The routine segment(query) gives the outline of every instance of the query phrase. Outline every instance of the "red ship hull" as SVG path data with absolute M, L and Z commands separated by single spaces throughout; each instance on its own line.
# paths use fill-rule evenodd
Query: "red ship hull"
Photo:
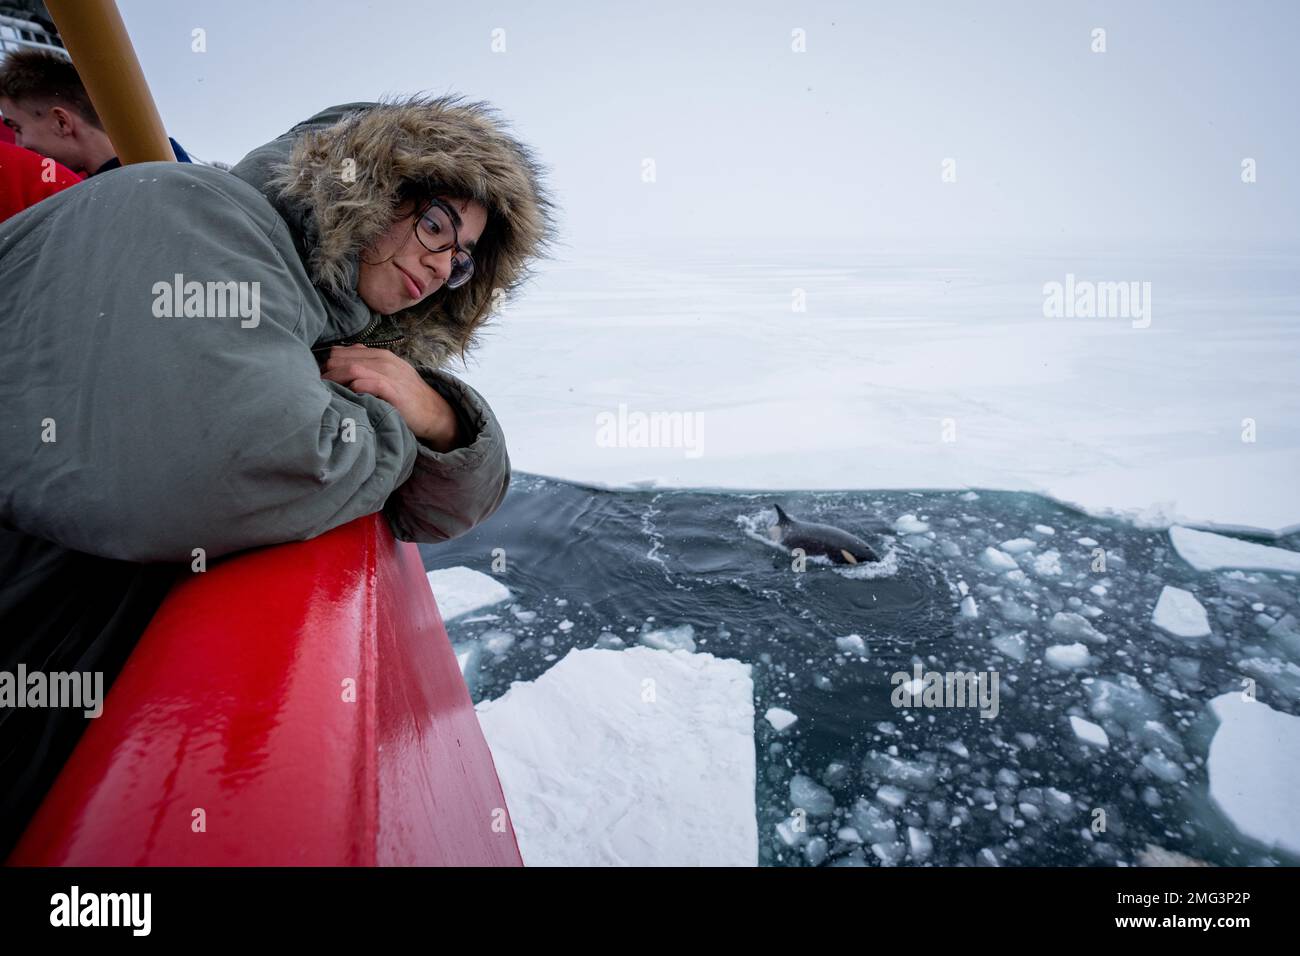
M 414 544 L 397 542 L 380 516 L 372 514 L 308 542 L 256 550 L 220 562 L 175 587 L 152 621 L 35 817 L 7 862 L 12 865 L 193 865 L 220 866 L 523 865 L 499 780 Z

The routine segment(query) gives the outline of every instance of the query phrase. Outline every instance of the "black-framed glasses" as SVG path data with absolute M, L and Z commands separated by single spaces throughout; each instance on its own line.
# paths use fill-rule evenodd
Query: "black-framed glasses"
M 474 271 L 474 261 L 470 253 L 460 246 L 456 224 L 457 217 L 449 205 L 438 199 L 431 199 L 417 215 L 414 230 L 417 238 L 428 251 L 438 254 L 454 247 L 451 272 L 446 284 L 450 288 L 457 288 L 469 281 Z

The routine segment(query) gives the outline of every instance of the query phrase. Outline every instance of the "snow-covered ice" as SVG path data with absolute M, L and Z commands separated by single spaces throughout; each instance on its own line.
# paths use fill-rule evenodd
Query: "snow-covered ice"
M 1086 646 L 1080 642 L 1068 645 L 1054 645 L 1047 648 L 1044 653 L 1044 659 L 1050 666 L 1059 670 L 1081 670 L 1091 665 L 1092 661 Z
M 798 719 L 797 715 L 785 709 L 777 707 L 772 707 L 767 710 L 764 715 L 764 719 L 778 732 L 784 731 L 795 724 Z
M 1217 534 L 1179 526 L 1174 526 L 1169 531 L 1170 540 L 1180 557 L 1198 571 L 1211 571 L 1221 569 L 1258 570 L 1300 574 L 1300 553 Z
M 489 575 L 464 566 L 459 566 L 425 572 L 427 579 L 436 600 L 443 620 L 448 621 L 510 599 L 512 594 L 507 587 Z
M 749 665 L 707 654 L 634 647 L 626 650 L 574 649 L 533 682 L 515 682 L 504 696 L 478 704 L 476 709 L 500 777 L 525 865 L 755 866 L 757 862 L 753 688 Z
M 1210 635 L 1210 627 L 1205 609 L 1191 592 L 1176 587 L 1165 585 L 1162 590 L 1153 612 L 1152 623 L 1163 631 L 1180 638 L 1196 638 Z
M 991 546 L 985 548 L 980 556 L 981 563 L 990 570 L 997 571 L 1013 571 L 1018 568 L 1014 558 L 1002 551 Z
M 1037 542 L 1031 539 L 1025 538 L 1017 538 L 1002 542 L 999 546 L 1000 550 L 1012 555 L 1027 552 L 1037 547 Z
M 929 530 L 929 525 L 912 514 L 906 514 L 899 517 L 896 521 L 894 527 L 896 532 L 903 535 L 920 534 Z
M 1279 848 L 1294 857 L 1300 857 L 1300 816 L 1295 807 L 1300 788 L 1300 718 L 1276 711 L 1259 700 L 1246 700 L 1240 692 L 1227 692 L 1211 700 L 1209 706 L 1219 725 L 1210 744 L 1208 760 L 1209 792 L 1214 805 L 1240 833 L 1270 848 Z
M 1295 257 L 1278 251 L 1265 262 L 1211 248 L 1163 253 L 1136 245 L 1099 255 L 1080 246 L 989 244 L 979 250 L 884 247 L 860 241 L 809 251 L 696 241 L 688 258 L 675 245 L 638 240 L 547 263 L 525 297 L 505 313 L 464 376 L 494 404 L 518 469 L 602 487 L 701 487 L 740 489 L 983 488 L 1041 492 L 1095 514 L 1124 515 L 1150 527 L 1181 523 L 1278 535 L 1300 527 L 1294 477 L 1300 473 L 1300 437 L 1294 407 Z M 1042 283 L 1076 270 L 1083 260 L 1095 275 L 1148 275 L 1166 297 L 1149 329 L 1122 320 L 1043 318 Z M 667 445 L 597 442 L 599 424 L 621 414 L 693 415 L 697 440 Z M 799 335 L 790 335 L 792 288 L 806 293 L 807 309 L 796 316 Z M 1242 440 L 1242 417 L 1260 422 L 1257 441 Z
M 1035 574 L 1041 577 L 1060 576 L 1063 572 L 1060 562 L 1060 554 L 1055 550 L 1048 550 L 1034 558 L 1032 567 Z
M 1127 807 L 1173 808 L 1179 792 L 1204 785 L 1205 770 L 1188 749 L 1186 714 L 1241 677 L 1254 677 L 1264 693 L 1300 694 L 1300 642 L 1294 584 L 1240 573 L 1300 574 L 1300 554 L 1193 528 L 1282 534 L 1300 527 L 1300 427 L 1294 414 L 1295 284 L 1282 259 L 1199 298 L 1195 282 L 1216 259 L 1165 257 L 1146 270 L 1177 294 L 1149 330 L 1098 321 L 1042 321 L 1041 283 L 1070 263 L 1047 250 L 1034 260 L 968 255 L 943 260 L 955 287 L 988 294 L 944 299 L 930 259 L 914 257 L 900 273 L 898 257 L 835 249 L 815 270 L 776 252 L 698 249 L 687 267 L 633 251 L 553 264 L 524 299 L 505 313 L 464 377 L 491 401 L 510 440 L 514 467 L 601 488 L 738 490 L 954 489 L 947 502 L 897 496 L 888 503 L 856 502 L 895 539 L 905 585 L 916 568 L 943 565 L 954 594 L 943 618 L 971 653 L 960 664 L 1001 668 L 1011 709 L 1029 723 L 984 732 L 955 728 L 921 745 L 929 715 L 872 736 L 860 771 L 829 772 L 851 748 L 809 756 L 810 742 L 830 734 L 823 712 L 871 657 L 890 658 L 890 633 L 849 617 L 820 630 L 811 610 L 808 652 L 754 664 L 775 682 L 762 701 L 763 767 L 771 774 L 772 806 L 761 808 L 763 852 L 794 863 L 850 865 L 961 861 L 993 866 L 1046 857 L 1044 828 L 1073 827 L 1125 781 Z M 597 442 L 599 418 L 629 414 L 695 416 L 698 448 Z M 1124 543 L 1111 523 L 1029 506 L 987 522 L 997 496 L 968 488 L 1032 491 L 1169 534 Z M 711 631 L 663 627 L 607 637 L 668 648 L 716 648 Z M 484 661 L 505 668 L 531 635 L 513 626 L 486 639 Z M 1052 765 L 1053 755 L 1078 762 L 1081 744 L 1121 774 L 1112 781 Z M 1075 860 L 1133 861 L 1134 847 L 1114 837 L 1092 841 Z M 789 796 L 831 814 L 815 834 L 795 829 Z M 789 289 L 807 290 L 811 307 L 789 335 Z M 812 609 L 818 593 L 811 577 L 780 597 Z M 1257 444 L 1240 440 L 1241 415 L 1261 421 Z M 1187 850 L 1187 832 L 1160 833 L 1149 837 Z M 674 783 L 689 778 L 665 763 L 659 772 Z M 941 423 L 955 423 L 957 441 L 941 440 Z M 660 564 L 680 576 L 685 553 Z M 1149 623 L 1189 641 L 1159 640 Z M 642 646 L 621 653 L 686 655 Z M 1107 566 L 1091 567 L 1101 547 Z

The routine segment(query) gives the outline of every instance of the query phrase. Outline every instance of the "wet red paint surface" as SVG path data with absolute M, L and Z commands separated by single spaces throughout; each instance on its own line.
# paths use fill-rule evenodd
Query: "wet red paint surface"
M 8 862 L 23 865 L 523 865 L 497 775 L 414 545 L 395 541 L 382 517 L 372 514 L 310 541 L 252 551 L 220 561 L 176 587 L 159 610 L 40 809 Z

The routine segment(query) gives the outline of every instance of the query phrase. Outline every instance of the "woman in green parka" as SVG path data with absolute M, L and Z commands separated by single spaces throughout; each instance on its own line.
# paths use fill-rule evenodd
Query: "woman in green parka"
M 471 350 L 484 323 L 517 289 L 555 238 L 554 212 L 536 159 L 487 105 L 448 96 L 342 106 L 324 111 L 250 154 L 229 172 L 198 165 L 143 163 L 96 176 L 0 224 L 0 322 L 11 357 L 0 394 L 0 670 L 103 671 L 110 682 L 170 584 L 200 553 L 210 560 L 251 547 L 308 539 L 361 516 L 381 511 L 400 540 L 438 543 L 464 534 L 494 513 L 510 485 L 510 464 L 501 428 L 483 396 L 442 368 Z M 7 852 L 85 727 L 80 711 L 0 709 L 0 856 Z

